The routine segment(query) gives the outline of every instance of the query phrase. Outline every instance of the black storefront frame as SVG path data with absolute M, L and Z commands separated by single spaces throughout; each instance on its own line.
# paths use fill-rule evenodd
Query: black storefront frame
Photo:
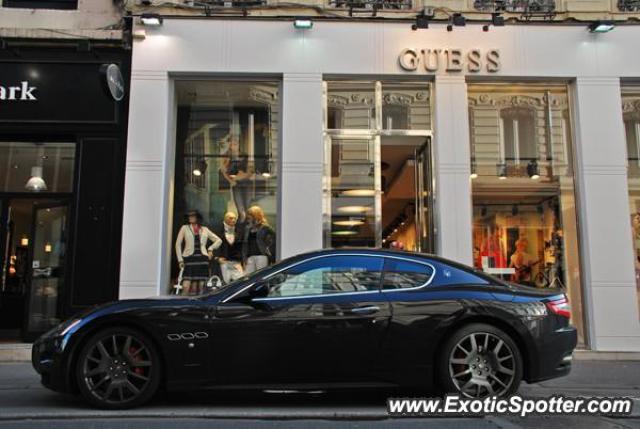
M 34 194 L 27 192 L 0 193 L 0 198 L 4 199 L 24 197 L 42 199 L 68 198 L 68 247 L 64 286 L 59 297 L 61 304 L 60 318 L 64 319 L 92 305 L 118 299 L 126 150 L 128 107 L 128 97 L 131 51 L 117 44 L 94 49 L 89 52 L 80 52 L 73 46 L 46 47 L 22 47 L 14 49 L 0 50 L 0 67 L 5 63 L 53 64 L 78 65 L 98 65 L 116 63 L 123 73 L 126 90 L 124 99 L 115 103 L 113 121 L 93 120 L 76 120 L 72 117 L 65 121 L 53 121 L 45 117 L 34 117 L 24 121 L 4 121 L 0 117 L 0 141 L 21 143 L 48 142 L 67 142 L 75 144 L 75 156 L 73 178 L 73 188 L 71 193 L 48 193 Z M 106 236 L 107 242 L 98 242 L 91 248 L 82 237 L 93 230 L 87 227 L 92 220 L 101 225 L 96 234 Z M 93 273 L 85 270 L 87 253 L 101 253 L 97 262 L 106 272 Z M 40 332 L 22 332 L 22 341 L 32 341 Z M 68 109 L 69 100 L 60 100 L 59 108 Z M 93 274 L 96 283 L 102 282 L 102 286 L 97 289 L 91 280 Z M 92 194 L 92 189 L 97 189 L 96 196 Z M 105 87 L 105 97 L 109 93 Z

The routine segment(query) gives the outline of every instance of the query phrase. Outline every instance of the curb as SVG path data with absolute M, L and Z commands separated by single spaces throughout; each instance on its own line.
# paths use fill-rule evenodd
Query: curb
M 0 363 L 15 362 L 31 362 L 31 356 L 32 344 L 22 343 L 8 343 L 6 344 L 0 344 Z

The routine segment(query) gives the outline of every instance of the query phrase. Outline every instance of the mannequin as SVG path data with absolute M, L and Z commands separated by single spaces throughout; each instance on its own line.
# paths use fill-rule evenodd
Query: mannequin
M 175 247 L 178 263 L 181 270 L 183 270 L 182 280 L 183 292 L 184 295 L 196 294 L 201 294 L 205 283 L 209 277 L 209 262 L 213 257 L 213 251 L 219 247 L 222 243 L 221 239 L 206 227 L 202 225 L 202 216 L 197 210 L 192 210 L 187 213 L 187 222 L 179 230 L 176 240 Z M 207 249 L 206 245 L 209 239 L 212 243 Z
M 242 251 L 245 273 L 248 274 L 268 266 L 275 258 L 275 233 L 268 223 L 265 215 L 262 209 L 258 205 L 253 205 L 247 211 L 247 220 L 244 233 L 244 238 Z
M 233 211 L 225 213 L 223 221 L 218 226 L 214 228 L 215 233 L 221 238 L 222 244 L 216 252 L 216 258 L 219 265 L 219 271 L 225 285 L 243 276 L 244 272 L 242 265 L 242 241 L 243 237 L 242 226 L 237 221 L 237 216 Z
M 246 217 L 246 213 L 251 197 L 253 173 L 253 168 L 248 156 L 240 153 L 240 142 L 237 136 L 229 136 L 229 146 L 226 157 L 220 170 L 224 177 L 229 183 L 238 214 L 238 223 L 244 223 Z

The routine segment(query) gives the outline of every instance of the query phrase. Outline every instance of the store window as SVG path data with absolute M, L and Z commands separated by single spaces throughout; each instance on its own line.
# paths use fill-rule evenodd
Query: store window
M 631 217 L 636 280 L 638 303 L 640 308 L 640 86 L 624 86 L 622 96 L 622 106 L 627 148 L 629 201 Z
M 189 295 L 198 294 L 229 283 L 237 278 L 274 263 L 277 255 L 276 243 L 277 225 L 277 175 L 279 110 L 279 82 L 261 81 L 176 81 L 177 116 L 176 127 L 175 193 L 173 208 L 173 239 L 170 292 Z
M 432 206 L 431 127 L 430 86 L 429 82 L 379 81 L 330 81 L 325 83 L 326 107 L 325 138 L 324 241 L 325 247 L 392 247 L 412 251 L 432 252 L 434 239 Z
M 580 344 L 584 344 L 584 340 L 576 207 L 572 154 L 572 142 L 567 87 L 562 85 L 473 84 L 469 86 L 469 105 L 473 207 L 473 241 L 474 265 L 487 273 L 534 288 L 558 287 L 566 291 L 572 303 L 572 323 L 578 328 Z

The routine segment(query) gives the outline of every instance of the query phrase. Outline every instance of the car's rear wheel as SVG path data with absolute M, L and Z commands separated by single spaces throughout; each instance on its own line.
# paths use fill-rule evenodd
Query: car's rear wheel
M 440 355 L 438 372 L 442 387 L 449 393 L 457 393 L 470 398 L 482 398 L 491 396 L 506 397 L 516 392 L 521 382 L 523 371 L 522 357 L 517 346 L 511 337 L 503 331 L 493 326 L 486 324 L 470 324 L 455 332 L 445 345 Z
M 82 348 L 77 360 L 76 371 L 76 378 L 79 389 L 84 398 L 92 404 L 101 408 L 112 409 L 120 409 L 138 406 L 149 400 L 156 392 L 160 383 L 160 360 L 157 352 L 153 344 L 146 336 L 135 330 L 125 327 L 117 327 L 100 331 L 91 337 Z

